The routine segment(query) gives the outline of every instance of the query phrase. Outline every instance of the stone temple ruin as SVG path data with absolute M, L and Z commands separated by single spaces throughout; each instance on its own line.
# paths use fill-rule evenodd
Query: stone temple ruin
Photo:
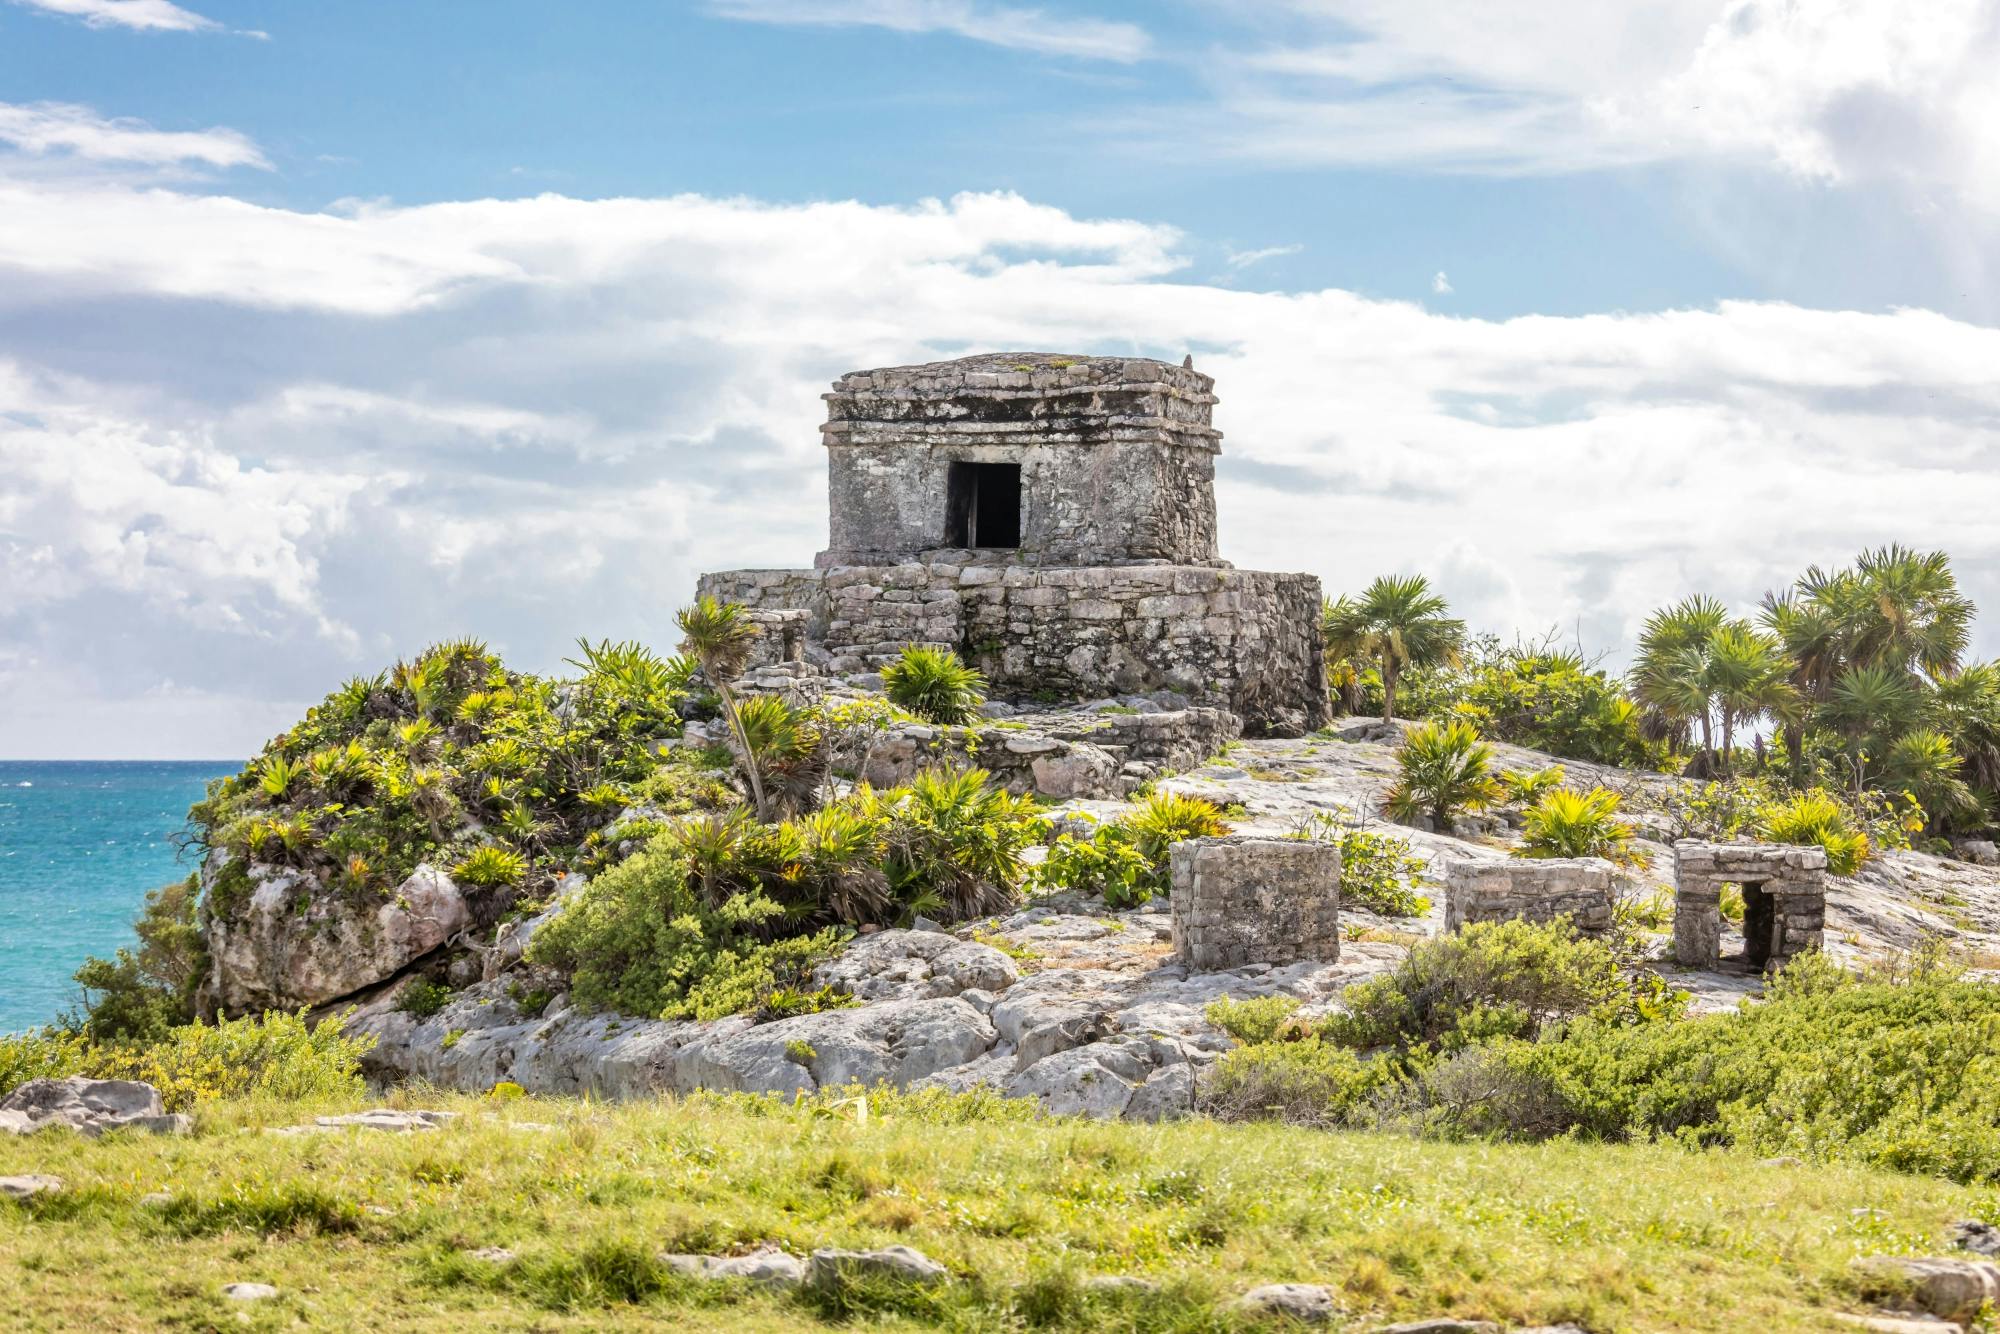
M 1685 966 L 1712 968 L 1719 962 L 1722 922 L 1720 899 L 1724 884 L 1737 884 L 1744 898 L 1744 962 L 1754 968 L 1774 968 L 1795 955 L 1821 947 L 1825 920 L 1826 851 L 1816 846 L 1722 844 L 1685 840 L 1675 843 L 1676 908 L 1674 922 L 1675 960 Z
M 808 655 L 833 673 L 862 672 L 883 665 L 910 643 L 950 648 L 985 674 L 996 697 L 1056 701 L 1168 691 L 1236 715 L 1250 735 L 1301 735 L 1329 721 L 1319 624 L 1320 586 L 1312 575 L 1238 571 L 1219 558 L 1213 476 L 1220 435 L 1212 426 L 1213 380 L 1187 367 L 1134 358 L 993 354 L 940 363 L 851 373 L 834 383 L 822 432 L 829 460 L 830 543 L 811 569 L 727 571 L 703 576 L 698 591 L 760 611 L 803 610 Z

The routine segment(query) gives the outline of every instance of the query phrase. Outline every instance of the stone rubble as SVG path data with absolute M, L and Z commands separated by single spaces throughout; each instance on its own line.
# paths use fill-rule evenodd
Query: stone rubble
M 0 1176 L 0 1198 L 16 1201 L 24 1201 L 39 1195 L 50 1194 L 61 1190 L 64 1184 L 62 1178 L 41 1174 Z
M 22 1084 L 0 1102 L 0 1132 L 27 1134 L 57 1127 L 95 1138 L 106 1131 L 131 1129 L 150 1133 L 185 1134 L 192 1128 L 192 1119 L 184 1114 L 166 1114 L 158 1090 L 142 1081 L 71 1077 L 60 1079 L 39 1078 Z

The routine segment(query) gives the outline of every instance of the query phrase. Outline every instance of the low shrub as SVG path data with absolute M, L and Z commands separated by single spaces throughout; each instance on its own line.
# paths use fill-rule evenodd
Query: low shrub
M 1241 1000 L 1225 997 L 1210 1003 L 1204 1010 L 1205 1017 L 1239 1043 L 1253 1045 L 1274 1042 L 1287 1029 L 1301 1002 L 1291 997 L 1271 996 Z
M 138 949 L 120 948 L 111 960 L 92 956 L 72 975 L 83 991 L 83 1014 L 73 1021 L 93 1042 L 155 1041 L 194 1017 L 193 993 L 207 971 L 208 957 L 194 918 L 199 889 L 196 875 L 149 892 L 134 928 Z
M 527 869 L 527 860 L 519 853 L 504 847 L 489 845 L 477 848 L 453 866 L 452 874 L 455 879 L 467 884 L 484 888 L 519 885 Z
M 1629 974 L 1608 943 L 1578 935 L 1566 921 L 1543 924 L 1513 921 L 1473 924 L 1415 947 L 1393 973 L 1349 987 L 1344 995 L 1346 1010 L 1328 1018 L 1319 1030 L 1328 1039 L 1350 1047 L 1453 1051 L 1494 1037 L 1531 1037 L 1591 1014 L 1611 1023 L 1635 1022 L 1678 1011 L 1683 999 L 1650 973 Z
M 1113 911 L 1136 907 L 1148 902 L 1160 886 L 1161 868 L 1136 848 L 1131 828 L 1119 820 L 1099 824 L 1085 837 L 1066 832 L 1051 845 L 1045 860 L 1033 871 L 1032 884 L 1037 891 L 1069 891 L 1100 895 Z
M 450 986 L 427 978 L 419 978 L 405 987 L 397 1002 L 397 1008 L 420 1019 L 433 1017 L 444 1009 L 450 1002 L 455 993 Z
M 1299 1125 L 1330 1126 L 1348 1123 L 1391 1078 L 1385 1063 L 1365 1060 L 1350 1050 L 1316 1038 L 1299 1041 L 1266 1043 L 1237 1047 L 1220 1057 L 1200 1084 L 1200 1110 L 1221 1120 L 1275 1119 Z
M 884 667 L 881 673 L 886 696 L 892 703 L 926 720 L 944 725 L 963 725 L 977 718 L 987 682 L 979 671 L 966 665 L 951 651 L 912 645 L 904 647 L 897 661 Z
M 338 1016 L 308 1026 L 304 1014 L 271 1012 L 263 1016 L 177 1026 L 156 1042 L 99 1045 L 78 1034 L 54 1032 L 0 1039 L 0 1095 L 32 1078 L 71 1076 L 144 1080 L 159 1090 L 168 1111 L 185 1111 L 216 1099 L 254 1097 L 327 1101 L 356 1099 L 364 1090 L 359 1061 L 376 1043 L 372 1036 L 347 1037 Z

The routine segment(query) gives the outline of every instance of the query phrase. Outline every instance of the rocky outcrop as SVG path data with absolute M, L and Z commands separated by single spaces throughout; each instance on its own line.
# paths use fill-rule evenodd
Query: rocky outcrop
M 158 1089 L 144 1081 L 71 1078 L 56 1079 L 42 1078 L 23 1083 L 0 1102 L 0 1132 L 26 1134 L 60 1127 L 92 1138 L 112 1130 L 134 1130 L 155 1133 L 187 1133 L 192 1119 L 184 1114 L 166 1114 Z
M 251 893 L 216 909 L 212 892 L 204 898 L 204 927 L 211 964 L 208 993 L 216 1009 L 231 1014 L 324 1005 L 386 980 L 437 949 L 479 917 L 468 894 L 443 871 L 420 864 L 405 881 L 382 897 L 337 890 L 302 872 L 256 864 L 250 868 Z M 221 864 L 212 861 L 207 873 L 211 881 Z

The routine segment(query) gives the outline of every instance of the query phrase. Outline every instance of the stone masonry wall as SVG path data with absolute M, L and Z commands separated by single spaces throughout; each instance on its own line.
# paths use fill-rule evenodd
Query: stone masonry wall
M 1676 961 L 1686 966 L 1711 967 L 1719 961 L 1722 924 L 1719 893 L 1726 882 L 1746 887 L 1746 958 L 1754 964 L 1775 966 L 1786 959 L 1821 946 L 1824 934 L 1826 851 L 1816 846 L 1709 843 L 1684 839 L 1675 844 L 1676 905 L 1674 935 Z M 1767 898 L 1769 922 L 1755 923 L 1749 886 L 1757 886 Z
M 1070 357 L 1031 353 L 990 355 L 940 363 L 857 372 L 842 377 L 825 397 L 829 411 L 821 432 L 829 453 L 830 542 L 818 565 L 883 565 L 945 550 L 948 482 L 954 462 L 1017 464 L 1022 469 L 1020 554 L 1035 560 L 1083 565 L 1155 560 L 1204 565 L 1218 558 L 1212 463 L 1221 435 L 1210 426 L 1213 381 L 1189 369 L 1146 359 Z
M 1515 859 L 1504 861 L 1458 861 L 1446 868 L 1447 911 L 1444 929 L 1451 931 L 1473 922 L 1519 919 L 1543 923 L 1568 915 L 1579 932 L 1598 933 L 1611 929 L 1616 868 L 1603 858 L 1579 859 Z
M 996 696 L 1075 699 L 1170 690 L 1237 714 L 1250 735 L 1302 735 L 1329 720 L 1322 645 L 1318 632 L 1320 585 L 1313 576 L 1168 565 L 1051 568 L 989 562 L 933 562 L 825 570 L 812 591 L 808 572 L 734 571 L 703 576 L 699 590 L 759 607 L 806 606 L 836 670 L 862 670 L 888 662 L 909 642 L 950 647 L 986 674 Z
M 1177 956 L 1192 971 L 1216 971 L 1254 964 L 1284 964 L 1306 960 L 1333 962 L 1339 959 L 1340 845 L 1325 841 L 1243 836 L 1191 840 L 1175 844 L 1170 851 L 1172 937 Z

